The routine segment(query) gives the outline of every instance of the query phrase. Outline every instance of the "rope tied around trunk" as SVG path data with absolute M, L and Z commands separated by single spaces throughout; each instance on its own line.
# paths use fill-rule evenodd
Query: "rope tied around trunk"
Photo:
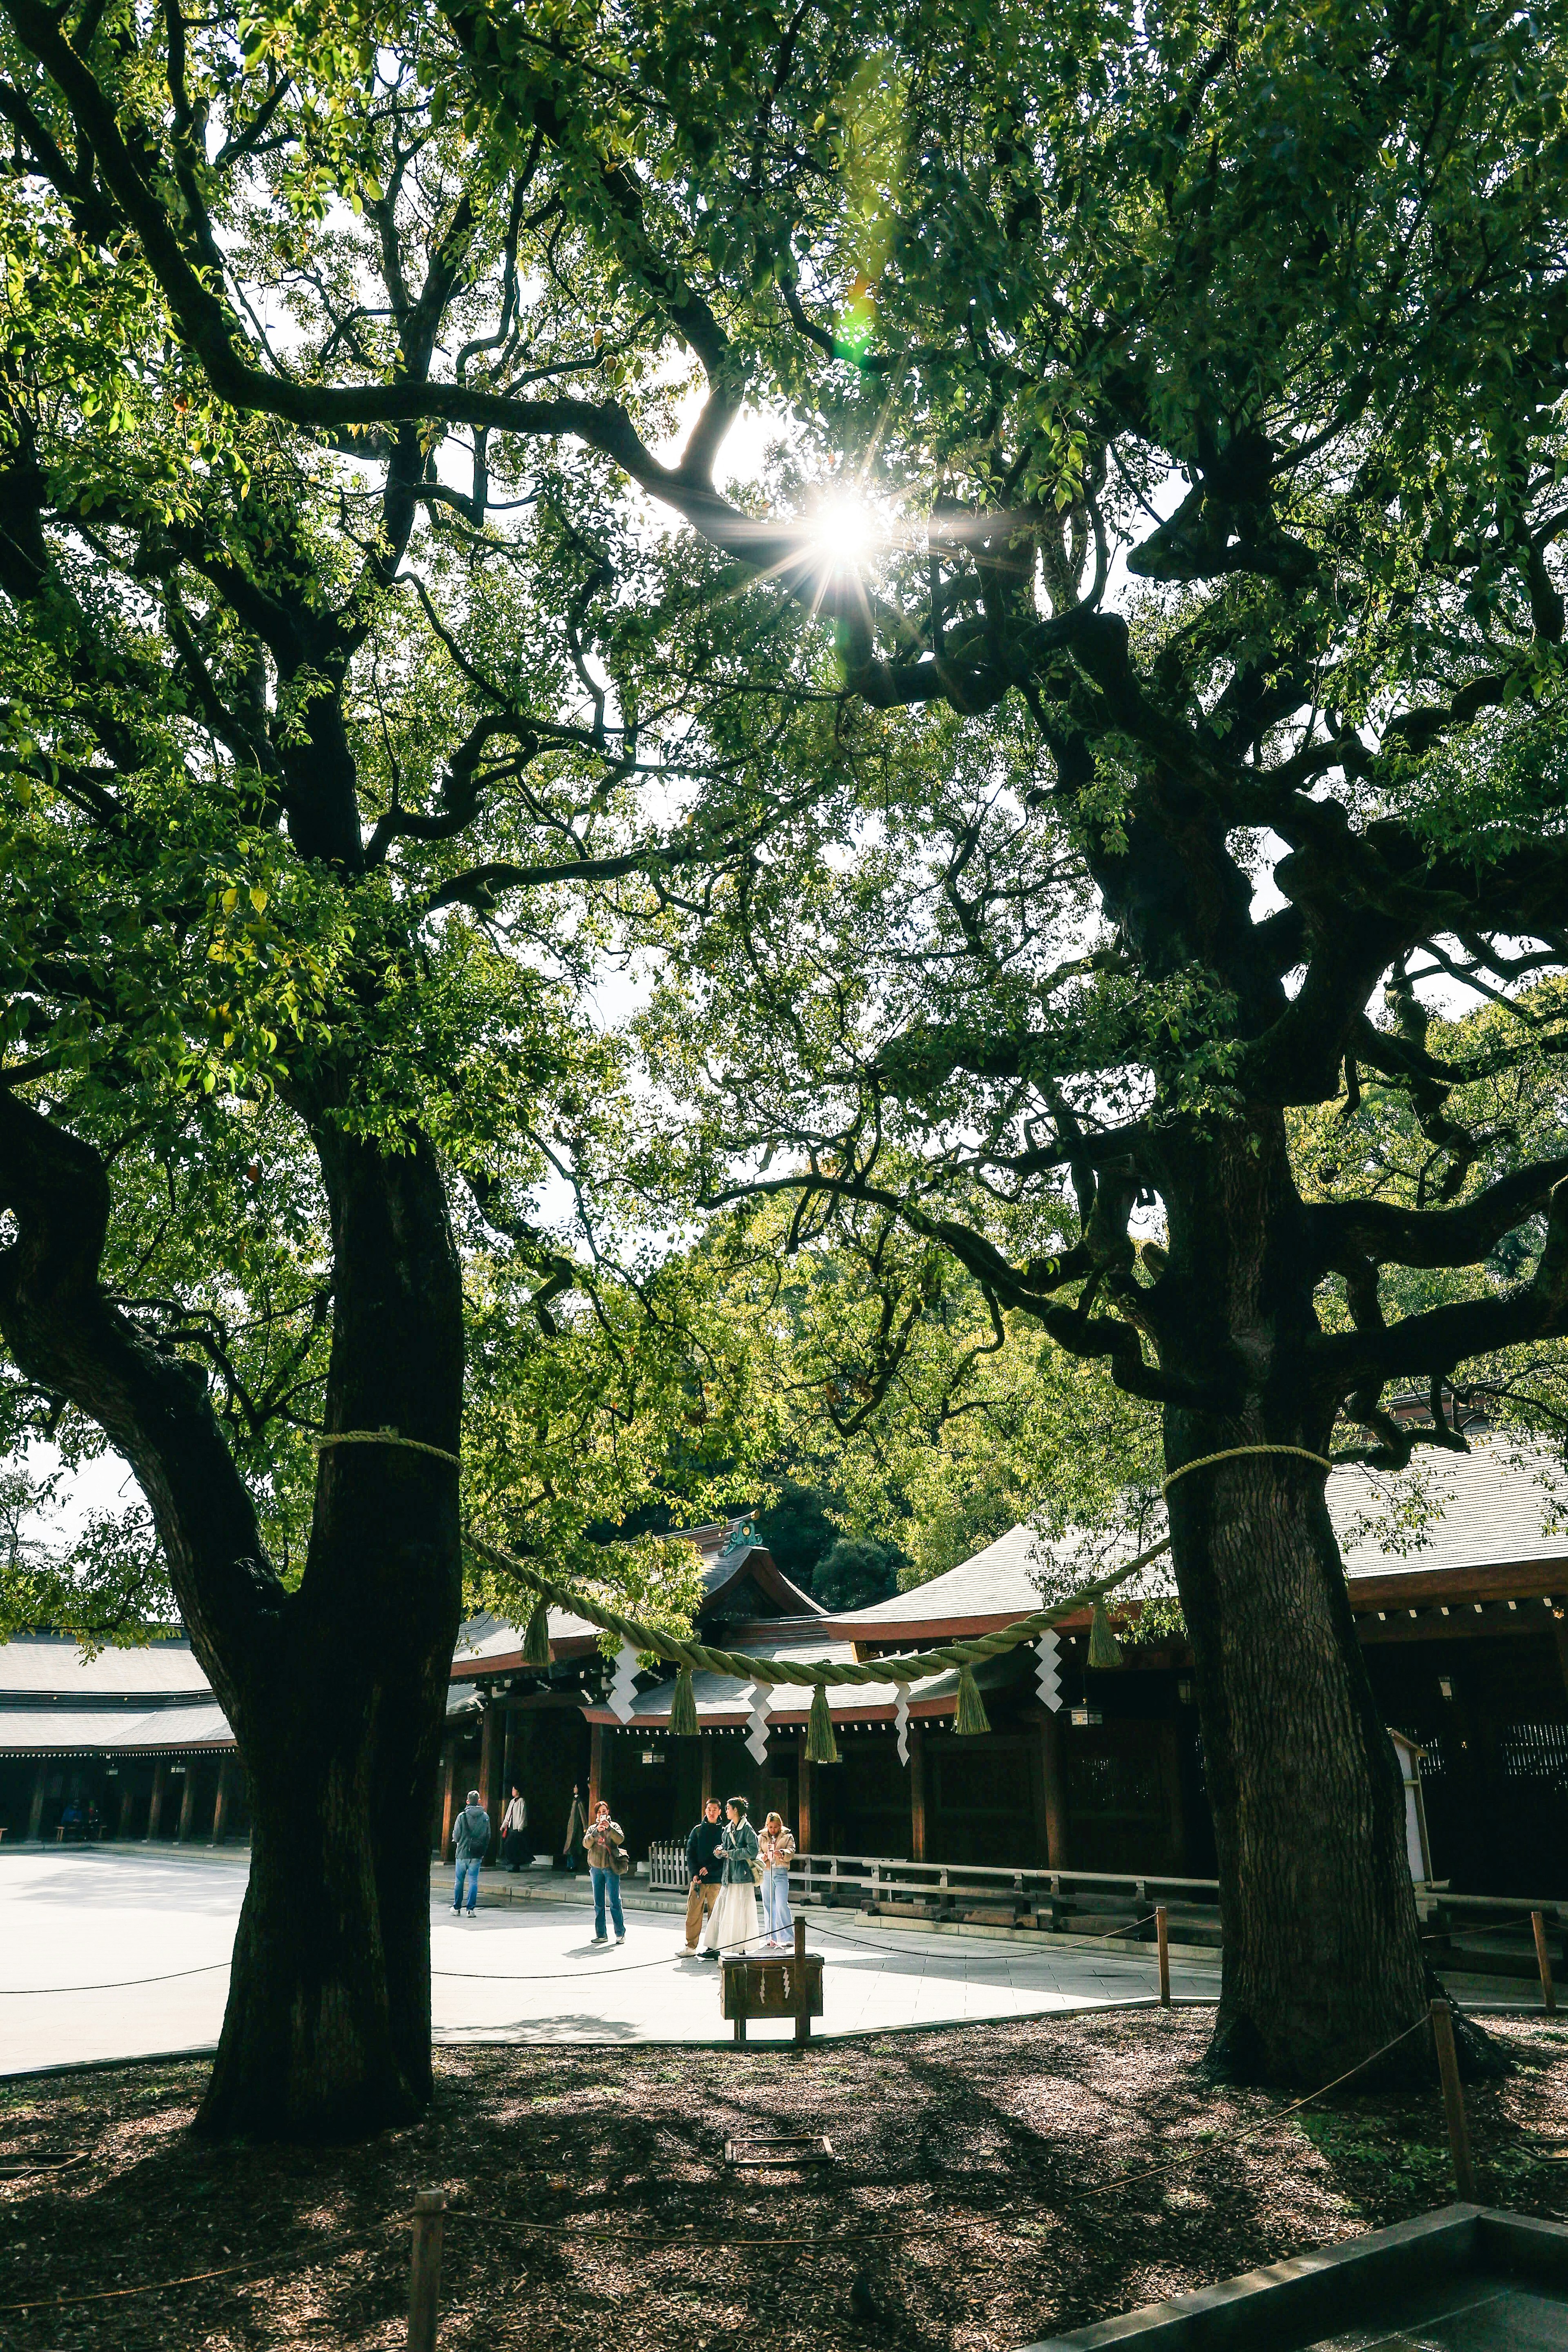
M 342 1444 L 375 1444 L 397 1447 L 428 1455 L 462 1469 L 461 1455 L 430 1444 L 406 1437 L 392 1428 L 376 1431 L 353 1430 L 328 1433 L 314 1441 L 316 1452 Z
M 1190 1473 L 1229 1460 L 1248 1455 L 1276 1454 L 1301 1458 L 1328 1470 L 1334 1466 L 1330 1459 L 1306 1447 L 1283 1444 L 1258 1443 L 1229 1447 L 1194 1459 L 1178 1467 L 1162 1481 L 1161 1493 L 1163 1496 L 1177 1481 Z

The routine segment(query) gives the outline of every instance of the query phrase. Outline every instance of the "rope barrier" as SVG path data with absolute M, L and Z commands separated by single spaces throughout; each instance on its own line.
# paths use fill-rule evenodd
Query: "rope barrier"
M 121 1990 L 186 1979 L 227 1969 L 232 1966 L 232 1958 L 187 1969 L 128 1980 L 113 1980 L 100 1983 L 26 1988 L 0 1987 L 0 1997 L 36 1997 L 46 1994 L 63 1994 L 108 1990 Z
M 469 1528 L 465 1535 L 472 1549 L 494 1565 L 516 1576 L 541 1598 L 615 1634 L 636 1650 L 651 1653 L 678 1666 L 753 1683 L 816 1687 L 920 1681 L 955 1669 L 962 1671 L 1011 1651 L 1049 1631 L 1064 1618 L 1098 1601 L 1171 1549 L 1168 1536 L 1115 1570 L 1047 1608 L 972 1641 L 862 1663 L 815 1662 L 732 1653 L 676 1637 L 620 1613 L 557 1581 Z
M 1343 2074 L 1248 2130 L 1226 2138 L 1226 2148 L 1238 2147 L 1268 2131 L 1361 2073 L 1417 2032 L 1426 2029 L 1431 2020 L 1425 2016 Z M 1179 2169 L 1183 2164 L 1196 2160 L 1205 2150 L 1201 2147 L 1185 2151 L 1169 2163 L 1122 2176 L 1081 2192 L 1086 2197 L 1094 2197 Z
M 1161 1493 L 1163 1496 L 1177 1481 L 1190 1473 L 1226 1461 L 1249 1455 L 1277 1454 L 1302 1458 L 1330 1471 L 1334 1465 L 1331 1461 L 1308 1448 L 1291 1444 L 1258 1443 L 1231 1447 L 1196 1458 L 1178 1467 L 1162 1481 Z
M 279 2270 L 304 2267 L 324 2253 L 351 2252 L 370 2244 L 372 2237 L 363 2234 L 349 2238 L 339 2238 L 289 2255 L 258 2254 L 206 2272 L 108 2290 L 83 2292 L 68 2295 L 37 2297 L 0 2306 L 0 2315 L 68 2307 L 79 2305 L 166 2292 L 178 2287 L 237 2275 L 241 2273 L 269 2268 L 275 2276 Z M 381 2228 L 388 2230 L 397 2225 L 386 2222 Z
M 1455 1935 L 1463 1935 L 1472 1941 L 1480 1940 L 1499 1934 L 1517 1932 L 1531 1926 L 1531 1914 L 1524 1914 L 1517 1920 L 1502 1922 L 1489 1927 L 1470 1928 L 1460 1922 L 1456 1922 L 1452 1927 L 1428 1931 L 1418 1937 L 1420 1941 L 1450 1941 Z
M 429 1444 L 403 1436 L 394 1429 L 378 1431 L 349 1431 L 327 1433 L 314 1441 L 317 1453 L 330 1447 L 345 1444 L 365 1444 L 396 1447 L 421 1453 L 462 1469 L 460 1455 Z

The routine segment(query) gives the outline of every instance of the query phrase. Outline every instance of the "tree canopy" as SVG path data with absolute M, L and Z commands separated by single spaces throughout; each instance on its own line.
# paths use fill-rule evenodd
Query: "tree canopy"
M 1512 11 L 1331 0 L 1320 9 L 648 5 L 494 16 L 477 0 L 184 8 L 2 0 L 6 291 L 0 379 L 0 592 L 6 599 L 0 1328 L 30 1398 L 60 1399 L 124 1449 L 149 1499 L 180 1601 L 261 1788 L 257 1861 L 209 2121 L 298 2127 L 408 2112 L 427 2086 L 427 1978 L 415 1864 L 460 1582 L 457 1469 L 472 1331 L 490 1369 L 528 1318 L 544 1343 L 478 1411 L 563 1542 L 551 1449 L 582 1417 L 595 1349 L 625 1369 L 644 1342 L 556 1311 L 582 1269 L 540 1219 L 536 1190 L 612 1162 L 667 1193 L 687 1105 L 700 1112 L 695 1191 L 711 1207 L 777 1188 L 786 1255 L 829 1231 L 854 1241 L 857 1338 L 818 1391 L 841 1436 L 918 1369 L 956 1260 L 981 1355 L 1019 1318 L 1161 1416 L 1177 1573 L 1194 1643 L 1228 1928 L 1218 2049 L 1239 2065 L 1319 2073 L 1404 2028 L 1423 1994 L 1393 1767 L 1355 1653 L 1314 1457 L 1343 1411 L 1395 1459 L 1387 1387 L 1550 1343 L 1568 1322 L 1568 1170 L 1553 1114 L 1490 1142 L 1468 1109 L 1563 1050 L 1563 396 L 1568 355 L 1562 29 Z M 637 1165 L 609 1139 L 624 1065 L 588 1005 L 608 941 L 667 960 L 646 1028 L 662 1129 Z M 364 1864 L 324 1927 L 289 1920 L 280 1854 L 310 1809 L 321 1857 L 348 1789 L 377 1791 Z M 1419 1162 L 1413 1192 L 1304 1177 L 1325 1116 L 1355 1129 L 1373 1093 Z M 747 403 L 781 422 L 761 481 L 725 488 L 722 446 Z M 331 1738 L 315 1721 L 370 1594 L 378 1626 Z M 1481 991 L 1496 1023 L 1434 1036 L 1434 979 Z M 682 1336 L 655 1349 L 670 1414 L 704 1413 Z M 1309 1981 L 1281 1919 L 1339 1922 Z M 637 1507 L 642 1467 L 607 1473 L 591 1507 Z M 315 2038 L 327 2016 L 354 2020 L 329 2066 Z

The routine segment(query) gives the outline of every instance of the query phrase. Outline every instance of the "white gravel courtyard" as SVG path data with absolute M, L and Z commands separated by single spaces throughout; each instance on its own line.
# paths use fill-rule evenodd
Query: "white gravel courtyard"
M 244 1852 L 189 1853 L 110 1847 L 0 1852 L 0 2074 L 52 2064 L 202 2049 L 216 2044 L 227 1990 L 226 1965 L 248 1865 Z M 446 1872 L 431 1884 L 435 2039 L 440 2042 L 717 2042 L 731 2036 L 719 2014 L 718 1969 L 680 1956 L 681 1916 L 628 1906 L 626 1945 L 595 1949 L 586 1885 L 557 1881 L 563 1899 L 484 1906 L 474 1921 L 453 1919 Z M 823 1952 L 825 2014 L 812 2031 L 832 2035 L 1034 2014 L 1149 1998 L 1157 1988 L 1152 1949 L 1050 1945 L 879 1927 L 850 1913 L 807 1913 L 808 1948 Z M 1174 1960 L 1172 1987 L 1177 1998 L 1215 1998 L 1218 1960 Z M 752 2024 L 752 2039 L 789 2038 L 789 2022 Z

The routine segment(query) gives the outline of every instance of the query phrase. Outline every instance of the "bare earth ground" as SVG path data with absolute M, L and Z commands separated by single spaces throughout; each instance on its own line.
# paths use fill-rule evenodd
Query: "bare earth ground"
M 448 2190 L 440 2342 L 447 2352 L 610 2344 L 616 2352 L 994 2352 L 1441 2204 L 1452 2193 L 1437 2095 L 1367 2095 L 1285 2118 L 1283 2095 L 1214 2089 L 1196 2070 L 1210 2026 L 1203 2013 L 1140 2011 L 900 2035 L 789 2053 L 492 2047 L 438 2051 L 437 2105 L 425 2123 L 356 2149 L 206 2148 L 186 2135 L 205 2063 L 128 2066 L 5 2085 L 0 2093 L 0 2340 L 16 2352 L 186 2352 L 402 2347 L 407 2316 L 408 2213 L 416 2187 Z M 1494 2021 L 1518 2063 L 1506 2084 L 1468 2094 L 1478 2165 L 1487 2201 L 1568 2219 L 1568 2024 Z M 725 2138 L 753 2131 L 826 2133 L 840 2161 L 828 2169 L 769 2176 L 726 2169 Z

